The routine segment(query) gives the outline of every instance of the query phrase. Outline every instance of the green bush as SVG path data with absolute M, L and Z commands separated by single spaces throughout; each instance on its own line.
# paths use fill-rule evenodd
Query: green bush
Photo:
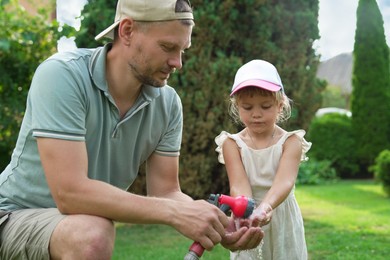
M 389 197 L 390 195 L 390 150 L 384 150 L 376 157 L 374 165 L 370 167 L 370 169 L 374 174 L 375 179 L 382 183 L 384 190 Z
M 321 184 L 329 182 L 334 182 L 338 180 L 337 174 L 335 169 L 331 166 L 331 162 L 327 160 L 319 161 L 311 159 L 302 163 L 300 166 L 299 171 L 296 182 L 298 184 L 308 184 L 312 185 Z
M 55 1 L 51 0 L 41 9 L 35 15 L 28 12 L 21 6 L 17 0 L 11 0 L 9 1 L 0 1 L 0 105 L 0 174 L 4 167 L 8 164 L 13 149 L 15 145 L 21 123 L 24 113 L 27 94 L 33 74 L 39 63 L 51 55 L 56 52 L 57 39 L 59 38 L 60 34 L 57 29 L 57 21 L 50 21 L 49 16 L 55 8 Z
M 352 127 L 351 118 L 345 115 L 334 113 L 330 113 L 314 119 L 311 123 L 308 133 L 308 140 L 314 143 L 309 153 L 309 157 L 318 160 L 318 161 L 327 160 L 331 162 L 331 166 L 335 168 L 339 177 L 346 178 L 355 177 L 359 170 L 359 166 L 355 158 L 354 147 L 354 140 L 352 134 Z

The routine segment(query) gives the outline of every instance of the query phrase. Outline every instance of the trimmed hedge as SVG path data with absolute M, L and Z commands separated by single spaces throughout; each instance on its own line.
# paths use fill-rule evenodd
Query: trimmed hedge
M 323 160 L 327 160 L 331 162 L 331 166 L 335 168 L 339 177 L 346 178 L 355 177 L 359 170 L 359 166 L 356 159 L 354 151 L 355 150 L 354 139 L 352 133 L 352 122 L 350 117 L 336 113 L 330 113 L 313 119 L 309 128 L 307 137 L 313 144 L 311 149 L 308 154 L 308 156 L 319 161 Z
M 374 165 L 370 167 L 370 170 L 374 173 L 375 179 L 381 182 L 383 186 L 384 190 L 389 197 L 390 197 L 390 150 L 385 149 L 387 150 L 384 150 L 376 157 Z

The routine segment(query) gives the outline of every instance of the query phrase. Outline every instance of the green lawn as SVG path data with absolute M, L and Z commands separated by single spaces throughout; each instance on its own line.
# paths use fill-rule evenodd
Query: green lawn
M 352 259 L 363 260 L 390 259 L 390 199 L 385 197 L 381 186 L 371 181 L 342 181 L 335 184 L 312 186 L 298 186 L 296 190 L 296 196 L 304 217 L 307 243 L 310 259 L 333 259 L 347 260 Z M 113 259 L 122 260 L 161 259 L 182 260 L 192 242 L 179 234 L 169 227 L 157 225 L 119 225 L 117 229 L 117 237 Z M 202 259 L 209 260 L 229 259 L 229 253 L 219 245 L 213 251 L 204 253 Z
M 304 218 L 307 242 L 309 254 L 311 259 L 381 259 L 390 259 L 390 199 L 386 197 L 380 185 L 375 184 L 369 181 L 343 181 L 339 183 L 322 186 L 305 186 L 297 188 L 296 196 L 301 208 Z

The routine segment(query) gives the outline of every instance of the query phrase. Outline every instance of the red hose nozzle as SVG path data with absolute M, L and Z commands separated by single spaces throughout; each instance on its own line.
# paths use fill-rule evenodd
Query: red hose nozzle
M 255 202 L 253 199 L 243 196 L 233 197 L 225 195 L 219 195 L 211 194 L 208 201 L 213 204 L 217 206 L 226 213 L 230 209 L 236 217 L 241 218 L 248 218 L 252 213 L 255 207 Z M 194 242 L 189 249 L 189 251 L 185 256 L 184 260 L 196 260 L 200 258 L 204 251 L 204 249 L 199 242 Z
M 255 202 L 253 199 L 243 196 L 233 197 L 225 195 L 220 195 L 218 200 L 221 205 L 228 205 L 232 211 L 235 216 L 241 218 L 241 217 L 246 218 L 248 218 L 252 213 L 255 207 Z

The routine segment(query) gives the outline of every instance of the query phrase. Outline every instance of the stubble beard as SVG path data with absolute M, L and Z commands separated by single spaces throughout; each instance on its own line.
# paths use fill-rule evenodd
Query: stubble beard
M 149 85 L 158 88 L 165 86 L 167 83 L 166 79 L 162 81 L 154 79 L 152 75 L 152 71 L 150 68 L 146 68 L 143 72 L 139 67 L 139 66 L 129 62 L 128 65 L 131 71 L 135 77 L 139 82 L 144 85 Z

